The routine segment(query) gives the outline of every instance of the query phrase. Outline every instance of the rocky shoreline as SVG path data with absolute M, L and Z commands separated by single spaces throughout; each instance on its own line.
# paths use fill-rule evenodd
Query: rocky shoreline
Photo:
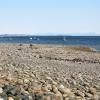
M 24 44 L 0 44 L 0 100 L 100 100 L 100 52 L 94 51 L 88 48 L 84 47 L 63 46 L 47 45 Z

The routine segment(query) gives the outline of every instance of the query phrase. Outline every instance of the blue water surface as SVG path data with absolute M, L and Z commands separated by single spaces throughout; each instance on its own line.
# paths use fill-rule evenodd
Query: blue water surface
M 100 50 L 100 36 L 3 36 L 5 37 L 0 37 L 0 43 L 26 43 L 41 44 L 50 44 L 65 45 L 76 45 L 83 46 L 92 47 L 98 50 Z

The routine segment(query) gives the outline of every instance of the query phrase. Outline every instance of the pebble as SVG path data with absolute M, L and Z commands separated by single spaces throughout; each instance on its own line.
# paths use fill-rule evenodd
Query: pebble
M 24 79 L 24 83 L 28 84 L 30 81 L 28 79 Z
M 28 100 L 33 100 L 32 96 L 27 97 L 30 99 Z
M 72 85 L 76 86 L 76 84 L 77 84 L 75 80 L 73 78 L 72 83 Z
M 85 96 L 85 94 L 79 91 L 78 90 L 75 94 L 75 95 L 83 97 Z
M 48 84 L 52 84 L 53 81 L 51 77 L 46 77 L 46 81 Z
M 91 98 L 93 95 L 89 93 L 85 93 L 85 97 L 87 97 Z
M 64 89 L 65 88 L 62 84 L 61 86 L 60 84 L 59 89 Z
M 4 98 L 0 98 L 0 100 L 4 100 Z
M 58 89 L 54 84 L 52 87 L 54 93 L 58 93 Z
M 96 95 L 93 95 L 92 99 L 95 100 L 100 100 L 98 96 L 99 95 L 94 94 Z
M 70 95 L 71 94 L 71 90 L 67 88 L 65 88 L 62 84 L 59 88 L 59 90 L 62 94 L 66 94 Z
M 55 96 L 55 100 L 63 100 L 62 94 L 58 91 L 59 92 L 56 92 Z
M 91 94 L 95 95 L 96 93 L 96 89 L 91 87 L 89 91 Z
M 57 82 L 53 81 L 52 80 L 52 85 L 56 85 L 57 87 Z
M 11 74 L 8 74 L 7 79 L 8 81 L 12 81 L 13 79 Z
M 8 97 L 8 100 L 15 100 L 11 97 Z
M 43 92 L 48 92 L 48 88 L 46 86 L 42 86 L 41 89 Z
M 4 89 L 0 88 L 0 94 L 3 93 L 3 90 Z
M 52 88 L 52 85 L 51 84 L 47 84 L 48 91 L 49 89 L 51 92 Z
M 2 71 L 2 69 L 4 68 L 0 67 L 0 71 Z

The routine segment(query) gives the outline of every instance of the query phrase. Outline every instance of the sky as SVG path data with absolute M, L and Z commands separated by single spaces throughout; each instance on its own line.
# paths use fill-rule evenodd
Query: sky
M 0 34 L 24 34 L 43 35 L 100 35 L 100 0 L 0 0 Z

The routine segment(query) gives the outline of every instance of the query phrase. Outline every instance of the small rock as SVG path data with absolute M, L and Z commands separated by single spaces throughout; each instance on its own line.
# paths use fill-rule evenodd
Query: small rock
M 72 80 L 72 85 L 76 86 L 75 85 L 77 84 L 75 80 Z
M 28 96 L 29 100 L 33 100 L 32 96 Z
M 52 80 L 53 81 L 51 77 L 46 77 L 46 82 L 50 84 L 52 84 Z
M 98 95 L 94 94 L 96 95 L 93 95 L 92 100 L 99 100 L 99 99 Z
M 57 82 L 53 81 L 52 82 L 53 85 L 57 85 Z
M 39 94 L 43 94 L 43 90 L 42 92 L 41 87 L 34 87 L 34 93 Z
M 78 96 L 77 96 L 75 100 L 83 100 L 82 97 Z
M 64 89 L 65 88 L 62 84 L 61 86 L 60 84 L 59 89 Z
M 83 93 L 79 91 L 78 90 L 75 94 L 75 95 L 83 97 L 85 96 L 84 93 Z
M 43 100 L 51 100 L 51 97 L 49 96 L 43 96 Z
M 29 95 L 28 91 L 24 91 L 26 90 L 21 86 L 20 85 L 21 92 L 25 94 Z
M 91 94 L 95 95 L 96 93 L 96 89 L 91 87 L 89 91 Z
M 47 84 L 47 86 L 48 90 L 52 90 L 52 88 L 51 84 Z
M 8 97 L 8 100 L 15 100 L 11 97 Z
M 12 81 L 12 79 L 13 79 L 11 74 L 8 74 L 7 79 L 8 81 Z
M 0 100 L 4 100 L 4 98 L 0 98 Z
M 3 88 L 4 92 L 8 95 L 15 95 L 16 93 L 16 87 L 12 85 L 5 85 Z
M 67 88 L 66 88 L 62 85 L 58 88 L 59 90 L 62 94 L 66 94 L 70 95 L 71 94 L 71 90 Z
M 46 86 L 42 86 L 41 89 L 43 92 L 48 92 L 48 88 Z
M 4 89 L 0 88 L 0 94 L 3 93 L 3 90 Z
M 58 89 L 54 84 L 52 87 L 54 93 L 58 93 Z
M 91 98 L 92 96 L 93 95 L 89 93 L 85 93 L 85 97 L 87 97 Z
M 0 71 L 2 71 L 2 67 L 0 67 Z
M 56 91 L 55 98 L 54 100 L 63 100 L 62 94 L 58 91 L 57 93 Z
M 24 79 L 24 83 L 28 84 L 30 81 L 28 79 Z
M 17 82 L 19 84 L 23 84 L 23 80 L 22 79 L 18 79 Z

